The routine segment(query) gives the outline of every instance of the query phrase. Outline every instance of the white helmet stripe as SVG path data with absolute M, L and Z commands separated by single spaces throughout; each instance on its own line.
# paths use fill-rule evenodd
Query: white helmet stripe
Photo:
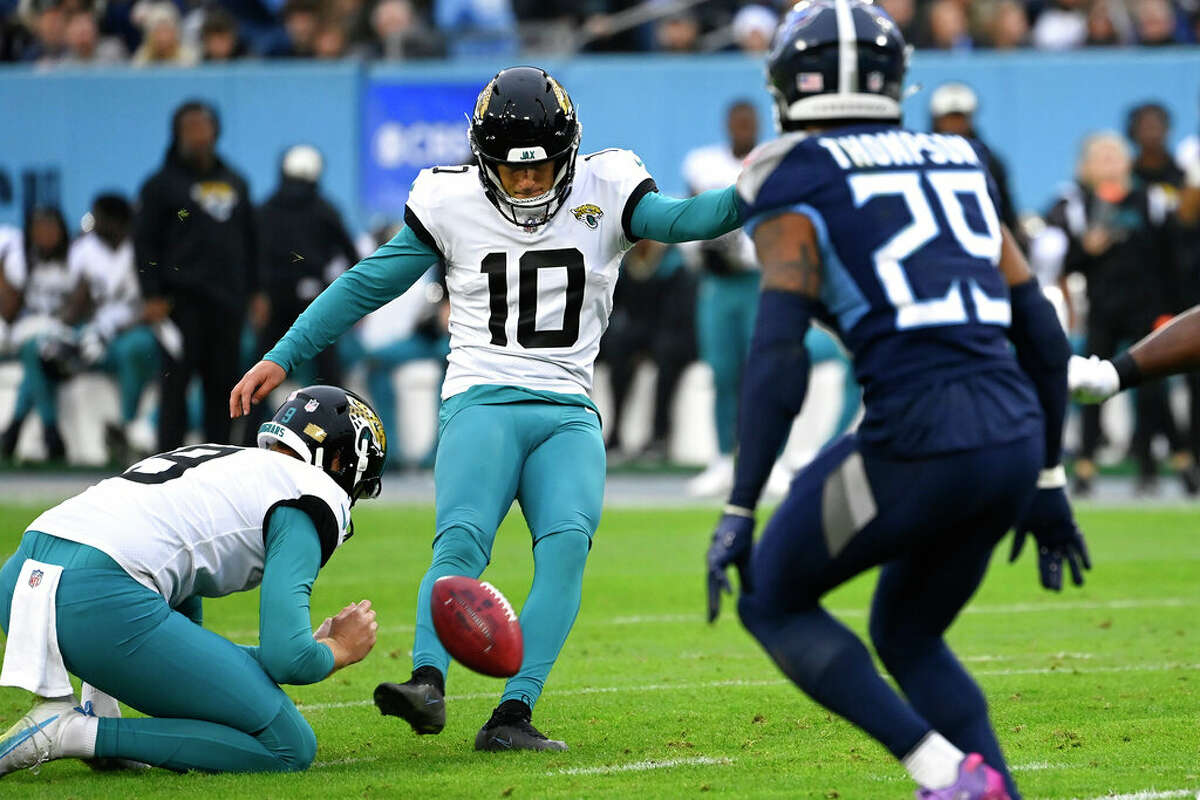
M 856 28 L 849 0 L 835 0 L 836 19 L 839 39 L 839 71 L 838 94 L 858 93 L 858 61 Z
M 278 442 L 292 449 L 307 462 L 323 468 L 323 464 L 315 462 L 313 455 L 306 444 L 298 434 L 285 426 L 273 421 L 267 421 L 262 424 L 257 433 L 257 444 L 259 448 L 266 449 Z M 318 448 L 319 458 L 323 458 L 323 448 Z

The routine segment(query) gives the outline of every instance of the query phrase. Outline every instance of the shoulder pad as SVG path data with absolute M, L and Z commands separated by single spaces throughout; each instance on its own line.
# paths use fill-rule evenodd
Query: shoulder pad
M 783 135 L 779 138 L 758 146 L 745 159 L 743 169 L 737 181 L 737 191 L 740 198 L 748 204 L 753 204 L 762 186 L 788 154 L 801 142 L 807 138 L 807 134 L 798 132 Z
M 582 156 L 581 159 L 596 176 L 603 180 L 621 180 L 631 173 L 643 173 L 647 171 L 643 162 L 633 151 L 619 148 L 609 148 Z

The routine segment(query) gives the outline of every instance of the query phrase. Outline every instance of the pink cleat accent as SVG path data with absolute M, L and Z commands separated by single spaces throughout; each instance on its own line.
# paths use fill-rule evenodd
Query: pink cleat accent
M 966 756 L 960 765 L 958 780 L 950 786 L 942 789 L 933 789 L 923 788 L 916 791 L 916 800 L 1012 800 L 1006 790 L 1004 780 L 1001 774 L 984 763 L 981 755 L 973 753 Z

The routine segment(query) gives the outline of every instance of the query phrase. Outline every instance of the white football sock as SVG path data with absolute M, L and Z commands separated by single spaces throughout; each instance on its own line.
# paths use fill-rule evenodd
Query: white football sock
M 118 700 L 85 682 L 81 686 L 80 698 L 82 707 L 86 709 L 88 703 L 92 703 L 91 712 L 96 717 L 121 717 Z
M 59 736 L 59 743 L 64 757 L 82 758 L 86 759 L 94 757 L 98 730 L 99 718 L 86 716 L 73 712 L 73 716 L 64 721 L 62 730 Z
M 958 777 L 960 764 L 966 755 L 937 732 L 933 731 L 924 737 L 912 751 L 902 759 L 902 763 L 916 783 L 924 788 L 935 789 L 944 789 L 954 784 Z

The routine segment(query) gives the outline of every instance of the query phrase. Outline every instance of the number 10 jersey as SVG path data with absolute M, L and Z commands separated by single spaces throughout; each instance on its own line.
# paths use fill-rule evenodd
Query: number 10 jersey
M 499 385 L 562 393 L 589 393 L 600 340 L 607 327 L 622 257 L 636 239 L 630 228 L 634 208 L 645 194 L 657 188 L 638 156 L 627 150 L 612 149 L 578 157 L 573 185 L 559 211 L 538 228 L 522 228 L 503 218 L 485 194 L 475 166 L 433 168 L 422 171 L 413 185 L 406 207 L 405 223 L 444 258 L 450 303 L 451 353 L 442 392 L 443 400 L 477 385 Z

